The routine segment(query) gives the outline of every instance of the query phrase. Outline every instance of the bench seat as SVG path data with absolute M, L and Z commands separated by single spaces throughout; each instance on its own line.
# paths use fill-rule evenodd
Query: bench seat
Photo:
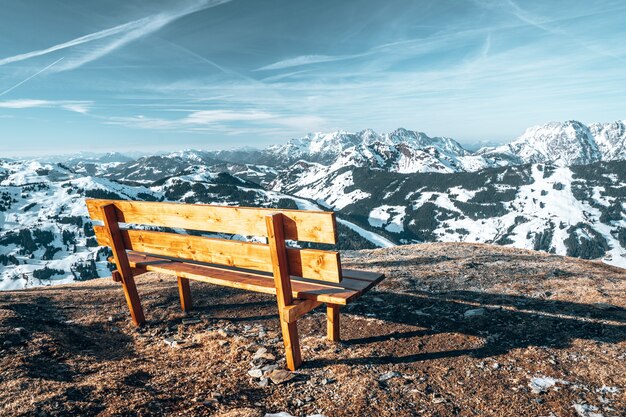
M 198 281 L 274 295 L 277 293 L 273 275 L 197 263 L 177 259 L 153 256 L 139 252 L 129 251 L 128 258 L 130 265 L 140 273 L 149 271 L 172 275 Z M 360 270 L 342 269 L 342 279 L 340 283 L 325 282 L 291 276 L 292 288 L 292 294 L 295 299 L 309 300 L 340 305 L 345 305 L 362 295 L 384 278 L 383 274 Z

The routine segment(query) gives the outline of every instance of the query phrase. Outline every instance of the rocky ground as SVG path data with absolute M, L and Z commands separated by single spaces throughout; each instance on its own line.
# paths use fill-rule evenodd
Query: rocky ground
M 343 265 L 383 272 L 389 277 L 374 290 L 342 311 L 341 345 L 325 342 L 325 311 L 320 308 L 298 322 L 305 364 L 297 373 L 282 372 L 284 365 L 275 302 L 270 296 L 192 282 L 195 310 L 190 316 L 180 312 L 175 280 L 151 273 L 137 280 L 149 324 L 139 330 L 131 327 L 120 286 L 105 278 L 79 284 L 0 293 L 0 416 L 128 415 L 235 416 L 254 417 L 283 412 L 296 416 L 319 414 L 326 416 L 626 416 L 626 271 L 598 263 L 490 245 L 439 243 L 344 253 Z

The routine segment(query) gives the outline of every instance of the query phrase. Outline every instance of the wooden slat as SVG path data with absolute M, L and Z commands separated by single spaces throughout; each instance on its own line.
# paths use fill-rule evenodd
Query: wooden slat
M 336 229 L 334 213 L 299 210 L 287 210 L 175 203 L 88 199 L 86 203 L 92 220 L 103 221 L 100 207 L 113 203 L 118 209 L 118 221 L 123 223 L 140 224 L 205 231 L 253 236 L 268 236 L 264 217 L 268 214 L 281 212 L 284 216 L 285 239 L 322 243 L 337 244 Z
M 126 249 L 150 254 L 177 258 L 266 272 L 273 272 L 269 246 L 264 244 L 177 234 L 139 230 L 121 230 Z M 288 248 L 287 253 L 289 270 L 292 275 L 331 282 L 341 282 L 341 272 L 339 256 L 337 252 L 308 249 Z M 103 226 L 94 226 L 94 231 L 100 245 L 110 246 L 111 242 Z
M 178 276 L 198 281 L 268 294 L 276 294 L 275 284 L 272 276 L 257 273 L 234 271 L 222 268 L 167 260 L 163 262 L 154 261 L 159 258 L 146 256 L 135 252 L 129 252 L 128 256 L 131 266 L 144 268 L 149 271 Z M 358 280 L 344 279 L 340 284 L 334 284 L 301 279 L 291 276 L 292 298 L 314 300 L 324 303 L 344 305 L 356 298 L 373 286 L 375 282 L 370 283 Z

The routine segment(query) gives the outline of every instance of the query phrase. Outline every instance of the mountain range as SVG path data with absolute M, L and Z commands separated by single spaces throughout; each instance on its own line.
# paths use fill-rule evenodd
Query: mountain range
M 108 249 L 97 247 L 83 201 L 87 197 L 168 201 L 290 208 L 336 210 L 342 250 L 431 241 L 460 241 L 493 243 L 594 259 L 626 268 L 626 127 L 624 122 L 585 125 L 574 120 L 529 128 L 509 144 L 470 151 L 451 138 L 429 136 L 424 133 L 402 129 L 381 135 L 375 131 L 315 133 L 264 149 L 247 148 L 223 151 L 192 150 L 140 156 L 112 153 L 103 155 L 87 154 L 23 160 L 0 160 L 0 288 L 16 288 L 85 279 L 109 274 Z

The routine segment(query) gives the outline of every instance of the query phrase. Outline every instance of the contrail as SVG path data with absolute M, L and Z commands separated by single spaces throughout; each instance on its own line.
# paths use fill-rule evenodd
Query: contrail
M 60 50 L 73 47 L 90 42 L 107 38 L 113 38 L 109 42 L 90 51 L 76 54 L 78 56 L 69 56 L 65 63 L 59 67 L 58 71 L 73 69 L 99 58 L 132 41 L 156 31 L 168 24 L 187 15 L 226 3 L 232 0 L 202 0 L 191 6 L 178 10 L 156 14 L 113 27 L 76 38 L 50 47 L 0 59 L 0 66 L 29 59 L 35 57 L 45 55 Z
M 65 58 L 61 56 L 61 58 L 50 64 L 44 68 L 32 75 L 20 82 L 6 90 L 0 92 L 0 96 L 2 96 L 6 94 L 30 80 L 45 71 L 52 67 Z

